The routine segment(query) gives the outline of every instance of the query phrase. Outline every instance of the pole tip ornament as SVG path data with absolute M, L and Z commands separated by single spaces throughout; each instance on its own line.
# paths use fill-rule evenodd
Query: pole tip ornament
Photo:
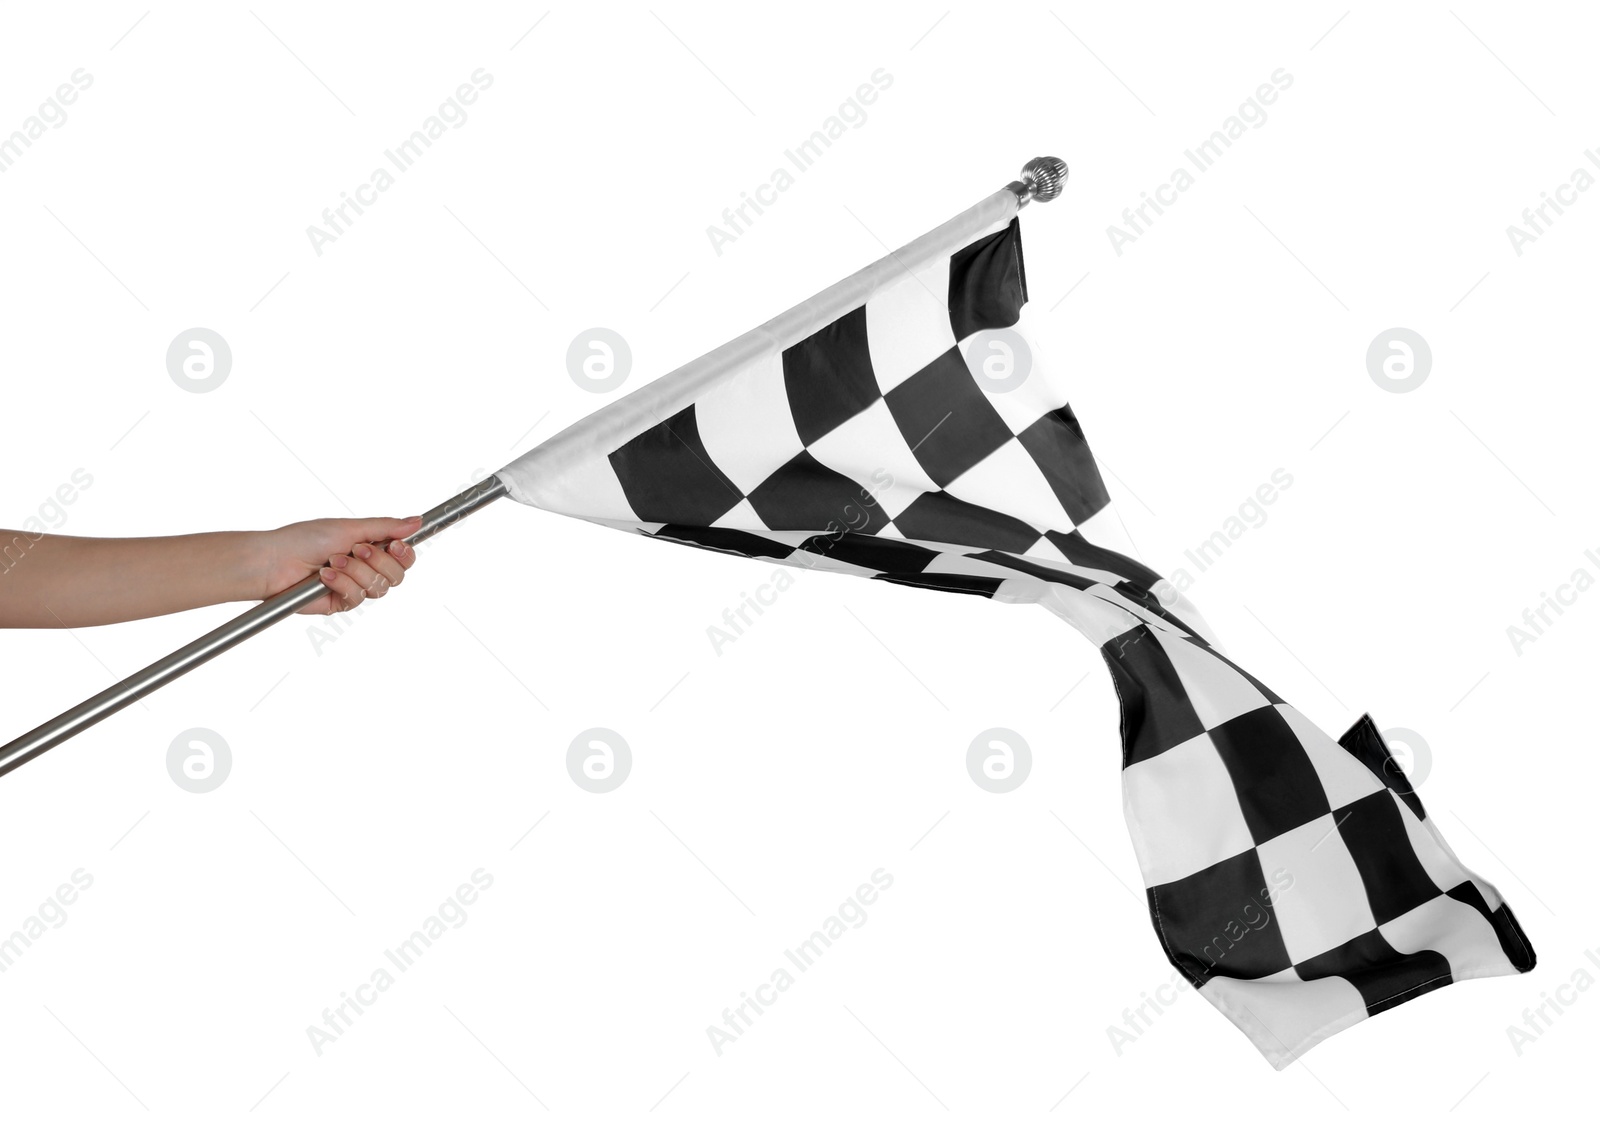
M 1024 206 L 1033 198 L 1045 203 L 1060 196 L 1068 176 L 1068 167 L 1064 160 L 1051 156 L 1033 158 L 1025 164 L 1021 173 L 1021 179 L 1007 186 L 1018 196 L 1019 207 Z

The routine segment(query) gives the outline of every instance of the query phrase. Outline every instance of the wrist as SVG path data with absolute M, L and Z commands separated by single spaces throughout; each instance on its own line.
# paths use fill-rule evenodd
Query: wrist
M 223 571 L 233 574 L 227 592 L 229 601 L 264 600 L 277 591 L 273 585 L 275 574 L 275 554 L 271 531 L 237 531 L 224 534 L 225 542 L 223 547 L 227 555 Z

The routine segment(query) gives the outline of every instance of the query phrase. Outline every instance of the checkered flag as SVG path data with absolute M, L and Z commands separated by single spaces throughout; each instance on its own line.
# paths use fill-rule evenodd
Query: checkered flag
M 1080 425 L 1043 356 L 1017 329 L 1027 297 L 1016 197 L 1008 190 L 773 321 L 588 417 L 498 473 L 518 501 L 642 534 L 726 553 L 920 587 L 1045 605 L 1099 646 L 1121 697 L 1125 808 L 1155 930 L 1168 959 L 1280 1069 L 1337 1030 L 1456 980 L 1531 970 L 1535 955 L 1496 888 L 1460 865 L 1367 716 L 1335 741 L 1219 651 L 1199 614 L 1169 582 L 1131 558 Z

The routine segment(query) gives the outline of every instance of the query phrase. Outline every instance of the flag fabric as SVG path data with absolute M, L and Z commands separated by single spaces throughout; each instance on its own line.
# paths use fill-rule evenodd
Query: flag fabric
M 1500 892 L 1459 863 L 1367 715 L 1336 741 L 1222 653 L 1199 613 L 1171 583 L 1133 558 L 1060 377 L 1019 330 L 1027 299 L 1017 197 L 1005 189 L 940 228 L 744 336 L 596 412 L 499 472 L 513 498 L 532 505 L 668 541 L 785 564 L 1015 603 L 1042 604 L 1099 647 L 1120 697 L 1124 807 L 1158 942 L 1172 964 L 1280 1069 L 1338 1030 L 1454 981 L 1531 970 L 1535 955 Z M 994 378 L 996 356 L 1012 365 L 1010 377 Z M 1017 354 L 1030 356 L 1017 383 Z

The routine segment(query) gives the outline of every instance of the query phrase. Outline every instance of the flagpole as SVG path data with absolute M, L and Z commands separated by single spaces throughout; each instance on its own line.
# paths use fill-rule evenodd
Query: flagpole
M 219 655 L 328 594 L 328 588 L 316 573 L 290 588 L 257 605 L 232 620 L 68 710 L 0 748 L 0 775 L 7 773 Z M 506 494 L 506 486 L 497 476 L 490 476 L 425 513 L 419 530 L 403 540 L 413 545 L 424 541 Z
M 5 774 L 304 608 L 328 592 L 319 575 L 315 575 L 255 606 L 234 619 L 75 706 L 0 748 L 0 776 Z M 425 513 L 421 529 L 404 540 L 413 545 L 427 539 L 510 492 L 507 481 L 497 473 Z M 1018 210 L 1032 200 L 1046 202 L 1060 196 L 1069 172 L 1065 162 L 1055 157 L 1038 157 L 1025 163 L 1019 179 L 1004 187 L 1015 195 Z M 514 464 L 500 470 L 508 473 Z

